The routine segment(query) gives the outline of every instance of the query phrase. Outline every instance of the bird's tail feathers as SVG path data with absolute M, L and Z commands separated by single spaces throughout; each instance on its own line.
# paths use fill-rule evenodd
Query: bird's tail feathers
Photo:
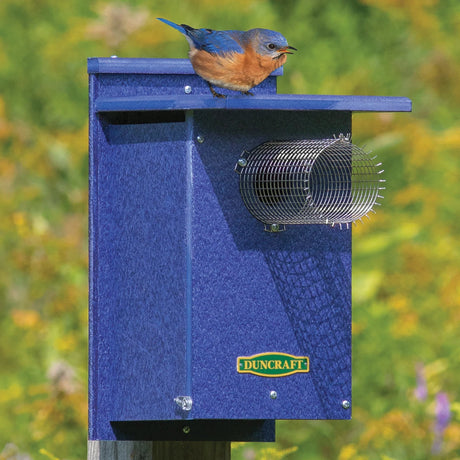
M 179 25 L 168 20 L 163 18 L 156 18 L 159 20 L 163 22 L 168 25 L 177 30 L 183 34 L 186 35 L 186 28 L 189 28 L 189 26 L 183 25 Z

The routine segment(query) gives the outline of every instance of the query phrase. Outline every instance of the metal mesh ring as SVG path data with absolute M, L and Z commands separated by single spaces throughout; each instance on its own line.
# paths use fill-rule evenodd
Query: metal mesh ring
M 379 198 L 384 180 L 380 178 L 380 163 L 375 163 L 368 153 L 349 142 L 348 138 L 342 135 L 337 139 L 278 141 L 266 142 L 248 152 L 244 152 L 235 169 L 240 175 L 240 191 L 244 203 L 252 215 L 265 224 L 346 224 L 360 219 L 371 211 Z

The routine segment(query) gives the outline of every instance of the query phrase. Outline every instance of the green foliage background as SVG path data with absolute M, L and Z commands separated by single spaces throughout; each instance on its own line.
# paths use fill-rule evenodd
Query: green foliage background
M 354 228 L 353 315 L 353 422 L 279 422 L 277 444 L 234 444 L 233 459 L 340 459 L 460 459 L 460 355 L 458 351 L 460 332 L 460 221 L 458 213 L 460 172 L 460 3 L 456 0 L 151 0 L 113 1 L 68 0 L 0 0 L 0 255 L 4 265 L 0 275 L 0 459 L 19 458 L 21 452 L 36 458 L 82 459 L 86 457 L 87 297 L 87 56 L 162 57 L 186 57 L 187 45 L 182 36 L 154 19 L 159 16 L 198 27 L 246 29 L 260 26 L 281 31 L 299 51 L 289 59 L 279 85 L 279 92 L 314 94 L 355 94 L 407 96 L 413 100 L 413 114 L 355 114 L 353 119 L 354 143 L 372 149 L 384 163 L 388 181 L 384 205 L 369 223 Z M 435 450 L 436 394 L 446 393 L 450 402 L 451 421 L 439 435 L 443 443 Z M 426 397 L 416 397 L 415 388 L 421 389 L 426 381 Z

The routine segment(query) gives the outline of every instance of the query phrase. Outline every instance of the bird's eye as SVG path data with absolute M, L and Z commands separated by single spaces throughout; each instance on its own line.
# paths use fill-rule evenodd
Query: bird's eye
M 268 44 L 268 48 L 271 50 L 273 50 L 277 47 L 272 43 L 269 43 L 271 44 Z

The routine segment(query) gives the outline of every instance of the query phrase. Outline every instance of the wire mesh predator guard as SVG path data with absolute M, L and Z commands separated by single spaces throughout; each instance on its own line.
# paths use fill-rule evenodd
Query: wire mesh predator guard
M 249 151 L 244 151 L 237 163 L 234 170 L 240 174 L 240 191 L 244 204 L 254 217 L 265 224 L 265 229 L 269 231 L 281 231 L 286 224 L 313 224 L 348 225 L 368 215 L 378 203 L 385 180 L 381 178 L 381 163 L 374 163 L 376 158 L 351 143 L 348 136 L 341 135 L 337 138 L 287 141 L 268 141 Z

